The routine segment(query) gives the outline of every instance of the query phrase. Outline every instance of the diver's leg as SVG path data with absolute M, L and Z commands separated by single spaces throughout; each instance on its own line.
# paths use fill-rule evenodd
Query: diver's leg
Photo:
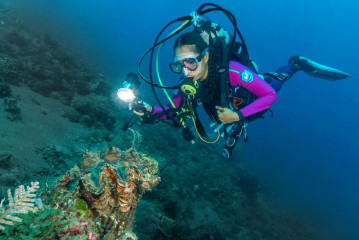
M 271 72 L 265 73 L 263 75 L 265 81 L 277 92 L 279 91 L 284 83 L 285 82 L 293 76 L 298 70 L 299 69 L 292 68 L 292 63 L 290 63 L 280 68 L 275 72 Z

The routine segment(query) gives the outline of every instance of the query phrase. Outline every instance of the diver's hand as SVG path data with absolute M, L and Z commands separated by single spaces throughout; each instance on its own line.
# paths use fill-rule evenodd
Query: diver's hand
M 240 120 L 240 119 L 239 115 L 235 112 L 228 108 L 223 108 L 219 106 L 216 106 L 216 107 L 218 118 L 223 124 L 227 124 L 235 122 Z
M 133 110 L 133 113 L 139 116 L 144 116 L 144 111 L 139 111 L 138 109 L 138 105 L 142 105 L 143 109 L 148 112 L 152 112 L 153 108 L 153 107 L 145 102 L 136 102 L 134 103 L 130 103 L 129 106 L 129 110 Z

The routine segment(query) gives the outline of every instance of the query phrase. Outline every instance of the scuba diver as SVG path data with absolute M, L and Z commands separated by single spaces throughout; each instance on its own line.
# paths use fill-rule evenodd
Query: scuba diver
M 194 127 L 200 139 L 207 143 L 215 143 L 223 135 L 225 142 L 223 154 L 227 160 L 231 157 L 233 149 L 241 138 L 247 142 L 247 135 L 246 128 L 248 123 L 259 118 L 263 118 L 263 114 L 268 111 L 277 98 L 277 94 L 285 82 L 291 78 L 297 71 L 302 71 L 314 77 L 335 81 L 349 77 L 347 73 L 318 63 L 305 57 L 295 56 L 290 58 L 288 64 L 273 72 L 259 74 L 256 65 L 249 57 L 243 39 L 241 43 L 229 44 L 230 34 L 220 26 L 209 21 L 203 21 L 198 10 L 192 14 L 192 24 L 197 25 L 193 31 L 184 33 L 175 40 L 174 47 L 174 61 L 169 65 L 172 72 L 182 75 L 168 106 L 151 106 L 143 101 L 141 110 L 134 109 L 130 103 L 130 109 L 144 120 L 151 116 L 153 124 L 159 120 L 172 120 L 175 125 L 182 127 L 182 134 L 185 139 L 193 142 L 194 136 L 192 132 L 183 120 L 186 116 L 192 118 Z M 198 107 L 202 107 L 211 120 L 211 125 L 218 137 L 214 140 L 210 140 L 200 120 L 198 111 Z M 223 9 L 216 5 L 210 4 L 218 9 Z M 235 19 L 231 14 L 230 19 Z M 145 79 L 139 70 L 141 77 Z M 226 14 L 230 13 L 224 10 Z

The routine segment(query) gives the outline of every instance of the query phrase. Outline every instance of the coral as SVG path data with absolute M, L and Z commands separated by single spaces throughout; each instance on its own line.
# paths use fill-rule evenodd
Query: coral
M 19 114 L 21 111 L 20 107 L 21 105 L 20 100 L 17 98 L 12 97 L 8 97 L 4 99 L 3 108 L 3 110 L 13 114 Z
M 75 213 L 68 213 L 61 219 L 62 223 L 58 225 L 59 230 L 58 237 L 59 240 L 71 239 L 75 240 L 78 239 L 95 240 L 99 240 L 99 235 L 95 227 L 94 227 L 92 222 L 79 213 L 73 214 Z
M 3 110 L 7 112 L 7 118 L 11 121 L 20 121 L 22 118 L 21 114 L 21 110 L 20 105 L 21 107 L 21 102 L 19 98 L 17 97 L 5 97 L 3 103 L 3 107 L 2 105 Z
M 127 231 L 124 232 L 120 238 L 120 240 L 136 240 L 138 239 L 136 235 L 132 232 L 127 230 Z
M 86 212 L 88 208 L 86 202 L 84 200 L 80 199 L 78 200 L 77 200 L 75 204 L 75 208 L 81 212 L 81 213 L 85 213 Z
M 91 116 L 89 117 L 97 118 L 99 119 L 105 115 L 108 115 L 109 111 L 107 100 L 105 97 L 94 94 L 90 94 L 84 96 L 80 95 L 76 95 L 73 97 L 71 105 L 81 114 L 85 114 Z
M 76 111 L 82 115 L 84 115 L 77 120 L 83 125 L 88 126 L 100 123 L 108 129 L 112 129 L 114 126 L 116 120 L 112 115 L 115 109 L 111 108 L 111 103 L 109 97 L 105 96 L 98 95 L 93 93 L 86 95 L 76 95 L 76 94 L 72 97 L 71 106 L 76 109 Z M 69 115 L 71 117 L 75 117 L 70 115 Z
M 78 113 L 77 110 L 76 110 L 72 108 L 67 108 L 64 113 L 63 116 L 63 117 L 67 118 L 72 122 L 78 123 L 80 120 L 81 116 L 82 115 Z
M 5 82 L 1 82 L 0 80 L 0 98 L 9 97 L 11 96 L 12 92 L 9 84 Z
M 12 83 L 17 85 L 20 84 L 16 82 L 15 77 L 17 73 L 17 64 L 16 60 L 13 59 L 6 56 L 1 56 L 0 54 L 0 74 L 7 82 Z
M 93 222 L 84 215 L 78 212 L 68 212 L 57 209 L 49 208 L 44 208 L 46 209 L 25 215 L 22 223 L 18 223 L 13 226 L 10 226 L 0 233 L 0 239 L 3 236 L 10 240 L 27 239 L 59 239 L 78 240 L 82 239 L 91 240 L 99 240 L 99 234 Z
M 20 217 L 14 216 L 14 214 L 25 213 L 25 214 L 30 211 L 34 212 L 38 210 L 34 205 L 36 195 L 34 194 L 39 188 L 39 182 L 32 182 L 30 187 L 28 186 L 26 191 L 23 185 L 19 186 L 15 191 L 14 197 L 12 196 L 10 188 L 8 191 L 8 195 L 9 207 L 6 209 L 3 208 L 3 204 L 5 199 L 2 200 L 0 204 L 0 208 L 2 212 L 0 219 L 0 226 L 0 230 L 4 230 L 6 228 L 2 225 L 14 225 L 14 222 L 22 222 L 22 219 Z
M 66 114 L 72 121 L 79 122 L 87 126 L 98 125 L 102 125 L 109 129 L 113 128 L 115 121 L 114 117 L 109 115 L 112 104 L 110 94 L 113 89 L 108 81 L 108 78 L 97 72 L 91 69 L 98 69 L 85 63 L 86 58 L 76 55 L 67 49 L 49 35 L 40 35 L 37 30 L 33 31 L 19 21 L 20 17 L 11 9 L 7 9 L 5 14 L 0 9 L 0 25 L 1 29 L 0 40 L 0 71 L 1 81 L 15 85 L 27 85 L 30 89 L 47 97 L 55 97 L 59 100 L 68 105 L 72 104 L 82 115 L 89 115 L 82 118 L 75 112 L 71 112 Z M 7 88 L 4 93 L 0 85 L 0 97 L 9 97 Z
M 52 207 L 60 209 L 64 211 L 77 211 L 83 213 L 90 220 L 94 222 L 99 232 L 100 236 L 107 236 L 109 240 L 112 233 L 116 239 L 138 239 L 132 232 L 132 228 L 137 205 L 139 200 L 144 192 L 151 189 L 151 187 L 159 183 L 160 179 L 157 175 L 158 171 L 158 164 L 155 160 L 142 153 L 138 153 L 133 149 L 129 149 L 122 154 L 122 151 L 115 147 L 105 150 L 104 159 L 102 158 L 100 152 L 93 153 L 89 151 L 85 151 L 81 168 L 75 167 L 62 176 L 53 189 L 49 190 L 43 197 L 44 202 Z M 92 179 L 97 176 L 97 185 Z M 106 156 L 112 161 L 105 161 Z
M 41 199 L 35 199 L 33 192 L 38 189 L 38 182 L 26 191 L 21 187 L 16 192 L 14 200 L 9 193 L 10 208 L 4 209 L 4 213 L 0 220 L 0 224 L 12 224 L 12 221 L 20 221 L 23 220 L 10 214 L 31 210 L 35 211 L 34 203 L 36 202 L 41 211 L 25 215 L 24 221 L 9 227 L 0 233 L 0 237 L 5 236 L 9 239 L 26 239 L 26 235 L 35 239 L 86 239 L 90 240 L 109 239 L 138 240 L 137 236 L 132 231 L 133 223 L 137 205 L 144 192 L 159 183 L 160 179 L 157 175 L 158 171 L 158 165 L 155 159 L 149 157 L 132 149 L 123 152 L 114 146 L 104 152 L 102 159 L 100 152 L 85 151 L 83 155 L 83 163 L 81 168 L 76 166 L 69 170 L 54 184 L 45 188 L 41 195 Z M 110 164 L 103 159 L 110 156 Z M 97 184 L 92 180 L 97 179 Z

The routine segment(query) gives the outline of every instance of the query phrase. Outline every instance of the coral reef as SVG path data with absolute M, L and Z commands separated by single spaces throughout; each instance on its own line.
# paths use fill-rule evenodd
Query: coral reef
M 95 240 L 99 240 L 100 238 L 96 227 L 91 220 L 86 218 L 86 215 L 76 212 L 63 211 L 59 209 L 49 208 L 45 208 L 34 213 L 30 213 L 23 216 L 23 222 L 7 228 L 0 233 L 0 238 L 4 236 L 9 240 L 30 239 L 47 239 L 76 240 L 80 239 Z
M 47 239 L 52 239 L 56 235 L 58 239 L 70 239 L 75 236 L 88 237 L 85 239 L 99 239 L 99 237 L 106 239 L 120 239 L 133 240 L 137 239 L 136 235 L 132 232 L 133 223 L 137 205 L 144 192 L 151 190 L 151 187 L 158 184 L 160 180 L 158 176 L 158 164 L 156 160 L 142 153 L 138 153 L 134 148 L 122 151 L 115 147 L 111 147 L 105 151 L 103 155 L 99 152 L 93 153 L 87 150 L 83 155 L 81 168 L 76 166 L 71 169 L 56 182 L 52 187 L 48 187 L 41 196 L 45 209 L 56 209 L 56 212 L 47 212 L 46 217 L 47 221 L 51 220 L 58 230 L 47 228 Z M 8 236 L 12 236 L 16 230 L 12 229 L 7 232 Z M 39 216 L 35 214 L 32 218 L 38 218 Z M 45 222 L 40 221 L 39 225 L 45 224 Z M 93 179 L 97 179 L 97 185 Z M 23 225 L 17 227 L 23 229 Z
M 104 96 L 100 96 L 93 93 L 86 95 L 75 95 L 72 100 L 71 104 L 79 113 L 84 115 L 88 115 L 93 118 L 99 119 L 109 114 L 109 106 L 108 99 Z
M 23 236 L 30 236 L 37 237 L 40 229 L 42 229 L 44 239 L 88 239 L 92 240 L 103 239 L 113 239 L 136 240 L 137 238 L 132 229 L 137 205 L 144 192 L 148 191 L 159 182 L 157 161 L 143 153 L 139 153 L 133 148 L 124 151 L 112 146 L 103 153 L 86 151 L 83 155 L 81 167 L 75 166 L 50 187 L 48 185 L 41 195 L 41 200 L 38 204 L 42 209 L 37 213 L 29 214 L 22 223 L 13 226 L 0 234 L 5 235 L 9 238 Z M 34 210 L 33 205 L 35 198 L 31 193 L 38 189 L 38 182 L 25 192 L 22 187 L 15 196 L 15 201 L 9 196 L 10 206 L 0 219 L 1 224 L 12 224 L 4 218 L 14 221 L 22 220 L 9 214 L 9 212 L 16 213 L 20 212 L 18 205 L 22 207 L 22 211 L 27 210 Z M 37 219 L 37 226 L 32 222 Z M 93 180 L 97 178 L 97 184 Z M 5 228 L 0 225 L 1 229 Z
M 4 9 L 0 6 L 1 31 L 0 38 L 0 98 L 6 97 L 10 97 L 7 83 L 19 86 L 23 84 L 28 86 L 34 91 L 44 96 L 56 98 L 67 105 L 73 106 L 79 114 L 73 113 L 66 114 L 72 121 L 81 123 L 86 126 L 101 125 L 108 129 L 112 129 L 115 121 L 109 109 L 113 108 L 110 96 L 112 90 L 106 78 L 101 74 L 90 69 L 98 69 L 94 66 L 90 67 L 84 62 L 86 58 L 81 58 L 73 53 L 72 49 L 66 49 L 58 42 L 49 35 L 36 33 L 30 30 L 22 21 L 18 21 L 19 18 L 12 9 Z M 83 117 L 78 114 L 87 115 Z

